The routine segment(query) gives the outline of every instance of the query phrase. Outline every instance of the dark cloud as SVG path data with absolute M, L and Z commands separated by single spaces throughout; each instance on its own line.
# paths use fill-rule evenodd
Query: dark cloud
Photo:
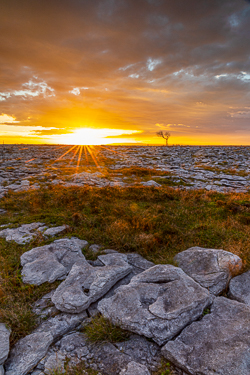
M 4 0 L 0 7 L 0 63 L 1 67 L 0 112 L 15 115 L 22 125 L 29 116 L 33 124 L 57 128 L 59 133 L 65 126 L 63 119 L 67 119 L 69 130 L 79 125 L 97 112 L 95 125 L 108 126 L 109 120 L 113 126 L 142 130 L 147 134 L 154 131 L 155 123 L 186 124 L 186 132 L 230 133 L 246 127 L 246 118 L 236 114 L 249 104 L 250 88 L 250 10 L 249 1 L 241 0 L 179 0 L 175 1 L 165 0 L 67 0 L 36 1 L 32 0 Z M 205 103 L 202 107 L 195 103 Z

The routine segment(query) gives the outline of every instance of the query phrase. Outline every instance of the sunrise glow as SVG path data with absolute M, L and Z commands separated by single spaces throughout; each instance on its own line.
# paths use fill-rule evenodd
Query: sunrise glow
M 123 143 L 129 142 L 131 143 L 137 141 L 134 139 L 126 139 L 126 134 L 133 134 L 139 132 L 135 130 L 113 129 L 103 129 L 85 128 L 81 128 L 76 130 L 74 132 L 66 135 L 51 137 L 51 141 L 54 143 L 59 143 L 71 145 L 93 145 L 110 144 L 121 141 L 121 139 L 115 137 L 123 135 Z
M 215 1 L 202 0 L 189 2 L 181 0 L 174 2 L 154 0 L 145 0 L 141 3 L 134 1 L 107 1 L 81 2 L 77 1 L 55 2 L 41 2 L 12 0 L 3 2 L 0 14 L 1 27 L 4 31 L 1 41 L 0 98 L 0 142 L 10 143 L 115 144 L 135 144 L 164 145 L 164 141 L 155 134 L 160 130 L 171 132 L 169 144 L 210 145 L 248 145 L 250 141 L 250 108 L 249 104 L 250 86 L 250 54 L 249 50 L 250 20 L 250 2 L 245 0 Z

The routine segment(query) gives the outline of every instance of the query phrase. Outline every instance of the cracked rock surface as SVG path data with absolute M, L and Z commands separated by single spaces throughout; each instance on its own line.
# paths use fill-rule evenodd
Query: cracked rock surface
M 184 273 L 181 269 L 170 265 L 157 265 L 132 278 L 130 284 L 118 287 L 113 297 L 101 300 L 98 304 L 98 310 L 114 324 L 121 326 L 122 328 L 153 339 L 157 343 L 161 345 L 176 335 L 188 324 L 195 320 L 202 315 L 204 309 L 212 303 L 212 297 L 209 292 Z
M 86 260 L 81 250 L 88 245 L 89 242 L 72 237 L 70 240 L 68 238 L 57 240 L 50 244 L 40 247 L 34 248 L 29 251 L 24 253 L 21 257 L 21 265 L 23 266 L 22 273 L 22 278 L 24 283 L 39 285 L 47 281 L 51 283 L 58 279 L 65 278 L 75 262 L 81 259 Z
M 249 375 L 250 371 L 250 308 L 244 304 L 221 297 L 216 297 L 211 308 L 211 313 L 203 317 L 201 321 L 194 322 L 183 330 L 179 336 L 174 340 L 169 342 L 162 348 L 162 352 L 166 359 L 172 362 L 180 368 L 192 375 L 202 374 L 203 375 L 212 375 L 216 374 L 225 375 Z
M 161 362 L 161 356 L 160 347 L 156 344 L 148 341 L 143 337 L 135 335 L 131 335 L 130 340 L 114 344 L 108 343 L 102 343 L 100 346 L 89 342 L 84 334 L 78 332 L 74 332 L 65 336 L 51 347 L 43 361 L 36 367 L 38 368 L 46 374 L 48 369 L 62 367 L 68 358 L 73 365 L 83 360 L 84 360 L 87 366 L 99 371 L 104 375 L 119 375 L 121 371 L 126 370 L 129 368 L 140 369 L 144 369 L 145 371 L 144 375 L 150 374 L 150 371 L 156 371 Z M 136 366 L 128 365 L 132 362 L 136 363 Z M 137 375 L 136 371 L 133 375 Z
M 131 272 L 132 268 L 126 261 L 126 257 L 121 254 L 114 253 L 100 256 L 97 258 L 102 262 L 103 266 L 99 267 L 93 267 L 84 259 L 77 261 L 72 268 L 66 280 L 62 282 L 53 295 L 52 300 L 56 307 L 58 309 L 65 312 L 75 313 L 80 312 L 88 308 L 90 304 L 96 301 L 107 293 L 115 283 Z
M 193 247 L 177 254 L 174 259 L 177 263 L 179 267 L 183 269 L 185 273 L 191 277 L 203 287 L 208 288 L 211 293 L 217 295 L 223 291 L 227 286 L 232 276 L 238 273 L 242 267 L 242 261 L 237 255 L 223 250 L 212 249 L 208 249 L 197 247 Z
M 17 228 L 7 228 L 0 231 L 0 237 L 5 238 L 7 242 L 14 241 L 19 244 L 25 244 L 29 242 L 35 238 L 42 231 L 46 228 L 44 223 L 42 223 L 36 222 L 38 223 L 24 224 Z

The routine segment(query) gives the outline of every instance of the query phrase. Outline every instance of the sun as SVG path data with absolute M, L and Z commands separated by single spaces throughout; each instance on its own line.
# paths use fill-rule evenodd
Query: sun
M 105 131 L 99 131 L 102 129 L 86 128 L 81 128 L 74 131 L 74 133 L 68 134 L 65 138 L 65 142 L 66 144 L 77 145 L 99 145 L 103 143 L 105 143 L 105 135 L 106 137 Z
M 71 133 L 66 134 L 57 137 L 56 139 L 58 143 L 72 145 L 98 145 L 116 143 L 114 142 L 128 141 L 133 142 L 133 139 L 119 138 L 123 135 L 130 134 L 139 133 L 142 131 L 136 130 L 119 129 L 99 128 L 83 127 L 76 129 Z

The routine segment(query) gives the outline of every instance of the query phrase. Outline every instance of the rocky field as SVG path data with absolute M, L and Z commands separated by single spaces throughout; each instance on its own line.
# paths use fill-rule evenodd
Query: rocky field
M 250 147 L 179 147 L 141 147 L 111 146 L 105 147 L 97 146 L 89 150 L 85 149 L 76 153 L 77 148 L 70 151 L 71 146 L 13 145 L 1 145 L 0 150 L 0 159 L 2 159 L 0 171 L 0 196 L 10 189 L 14 191 L 20 191 L 31 188 L 37 188 L 45 184 L 57 184 L 65 186 L 83 186 L 88 185 L 101 187 L 108 186 L 116 186 L 125 187 L 137 184 L 148 186 L 172 186 L 177 188 L 194 189 L 205 189 L 209 191 L 226 192 L 230 191 L 243 192 L 248 191 L 250 183 Z M 77 169 L 78 159 L 80 164 Z

